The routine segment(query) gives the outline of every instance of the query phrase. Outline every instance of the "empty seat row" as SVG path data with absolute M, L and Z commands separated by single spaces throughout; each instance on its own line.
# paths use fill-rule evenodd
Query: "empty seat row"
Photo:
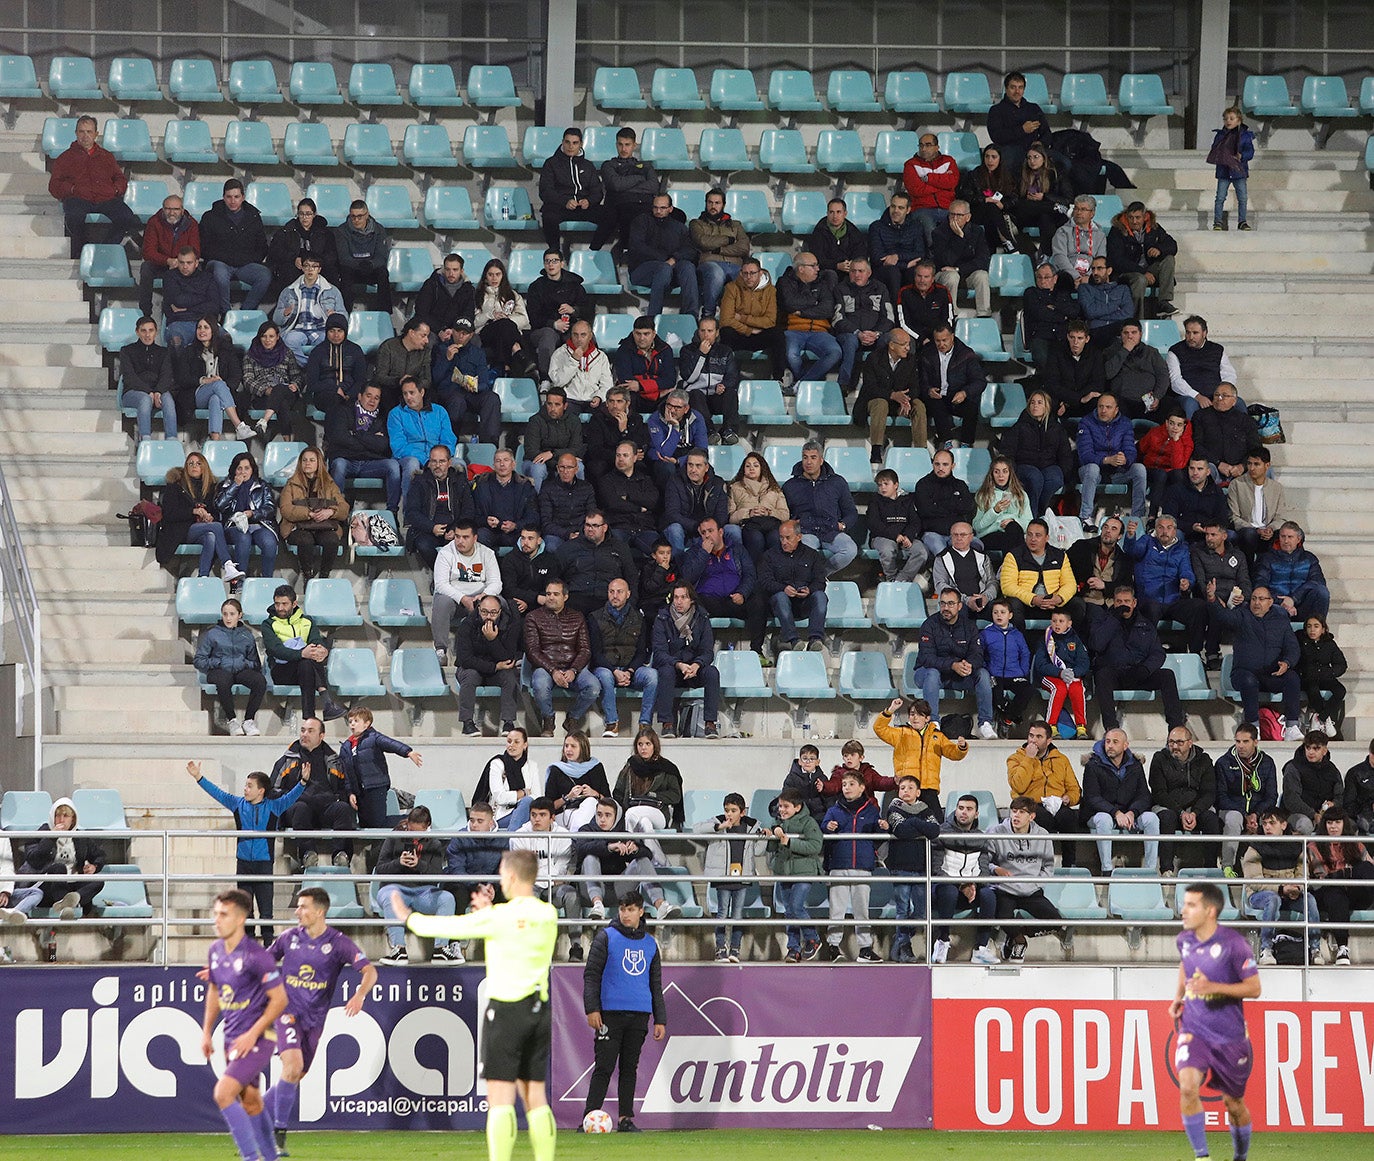
M 1374 76 L 1365 77 L 1360 84 L 1356 103 L 1352 105 L 1351 97 L 1344 78 L 1339 76 L 1309 76 L 1303 79 L 1298 103 L 1294 104 L 1285 78 L 1280 75 L 1251 75 L 1244 80 L 1241 96 L 1241 106 L 1244 111 L 1262 117 L 1308 115 L 1318 119 L 1351 118 L 1361 115 L 1374 115 Z
M 70 795 L 81 830 L 127 830 L 124 807 L 119 791 L 114 789 L 76 789 Z M 0 801 L 0 829 L 19 831 L 36 830 L 49 823 L 53 800 L 47 791 L 6 791 Z
M 273 63 L 269 59 L 231 62 L 227 79 L 227 100 L 246 108 L 289 101 L 302 108 L 350 103 L 361 108 L 397 106 L 406 102 L 420 110 L 463 106 L 486 109 L 521 106 L 510 67 L 473 65 L 467 74 L 466 99 L 459 93 L 451 64 L 416 64 L 411 69 L 406 98 L 402 97 L 391 64 L 383 62 L 360 62 L 351 66 L 345 95 L 331 62 L 295 62 L 291 68 L 285 97 Z M 186 105 L 223 103 L 226 99 L 213 61 L 200 58 L 177 58 L 169 68 L 165 97 L 151 60 L 141 57 L 119 57 L 111 62 L 108 77 L 108 98 L 125 104 L 170 101 Z M 88 57 L 58 56 L 51 59 L 48 72 L 48 95 L 59 102 L 105 100 L 93 61 Z M 43 97 L 32 58 L 20 54 L 0 56 L 0 99 Z

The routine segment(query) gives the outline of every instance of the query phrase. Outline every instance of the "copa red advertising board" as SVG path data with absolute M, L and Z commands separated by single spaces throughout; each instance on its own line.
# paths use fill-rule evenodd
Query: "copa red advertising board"
M 1174 1030 L 1166 1002 L 1077 1000 L 1033 1001 L 938 999 L 934 1002 L 934 1112 L 936 1129 L 1179 1129 L 1177 1085 L 1173 1067 Z M 1247 1025 L 1255 1057 L 1246 1100 L 1257 1128 L 1356 1131 L 1374 1127 L 1374 1004 L 1246 1003 Z M 1225 1111 L 1218 1093 L 1204 1091 L 1204 1106 L 1210 1127 L 1225 1125 Z

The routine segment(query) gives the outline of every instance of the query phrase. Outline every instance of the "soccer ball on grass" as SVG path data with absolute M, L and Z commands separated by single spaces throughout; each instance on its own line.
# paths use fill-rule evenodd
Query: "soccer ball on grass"
M 594 1109 L 584 1117 L 582 1128 L 585 1133 L 608 1133 L 614 1131 L 614 1120 L 604 1109 Z

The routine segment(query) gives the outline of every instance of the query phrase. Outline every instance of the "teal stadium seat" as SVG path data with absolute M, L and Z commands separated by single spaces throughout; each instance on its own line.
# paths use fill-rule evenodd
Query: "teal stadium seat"
M 330 650 L 327 662 L 327 677 L 330 685 L 344 698 L 382 697 L 387 692 L 381 681 L 374 653 L 370 648 L 336 646 Z
M 884 87 L 884 103 L 891 112 L 907 114 L 939 112 L 940 105 L 933 95 L 929 79 L 926 73 L 919 71 L 892 71 L 887 74 Z
M 387 339 L 394 337 L 395 331 L 390 314 L 379 311 L 354 310 L 350 313 L 348 338 L 359 345 L 366 355 L 372 353 Z
M 507 266 L 508 278 L 514 288 L 521 293 L 526 293 L 532 282 L 542 274 L 543 249 L 539 247 L 518 247 L 511 250 Z M 476 276 L 473 281 L 479 281 Z
M 852 628 L 856 629 L 871 628 L 872 623 L 862 606 L 862 599 L 857 583 L 852 581 L 832 581 L 827 582 L 828 609 L 826 619 L 827 628 Z
M 282 582 L 278 578 L 248 577 L 244 579 L 240 600 L 245 609 L 249 611 L 253 619 L 260 617 L 266 609 L 272 605 L 274 589 Z
M 226 589 L 223 581 L 214 576 L 198 577 L 180 577 L 177 583 L 175 601 L 177 616 L 180 623 L 191 625 L 213 625 L 219 621 L 221 606 L 226 597 Z
M 1118 194 L 1095 194 L 1094 197 L 1097 203 L 1094 212 L 1094 222 L 1105 229 L 1110 229 L 1114 218 L 1118 216 L 1124 209 L 1123 199 Z
M 450 788 L 425 788 L 417 791 L 415 797 L 415 806 L 424 806 L 431 811 L 432 829 L 437 832 L 454 831 L 467 828 L 466 805 L 461 790 Z
M 275 487 L 283 487 L 295 470 L 300 455 L 309 445 L 303 442 L 275 439 L 266 445 L 261 464 L 261 473 L 264 479 Z
M 986 114 L 994 102 L 987 77 L 983 73 L 955 72 L 946 75 L 944 87 L 944 105 L 949 112 L 969 116 Z
M 800 702 L 836 698 L 836 692 L 829 684 L 823 655 L 816 652 L 801 652 L 792 650 L 783 653 L 777 658 L 775 685 L 778 695 L 790 701 Z
M 823 106 L 816 94 L 814 80 L 809 70 L 795 69 L 776 69 L 770 74 L 767 97 L 768 107 L 774 111 L 790 113 L 822 111 Z
M 100 890 L 93 899 L 93 912 L 102 919 L 150 919 L 154 913 L 147 897 L 146 882 L 136 877 L 143 873 L 136 864 L 106 863 L 102 869 L 103 882 Z M 78 815 L 85 829 L 85 815 L 79 811 Z
M 952 816 L 959 797 L 971 793 L 978 800 L 978 826 L 985 831 L 999 820 L 999 810 L 994 797 L 990 792 L 984 790 L 968 791 L 960 791 L 952 790 L 947 794 L 944 806 L 946 817 Z
M 227 477 L 229 468 L 234 457 L 248 450 L 245 442 L 237 440 L 220 440 L 207 443 L 203 448 L 203 454 L 216 480 L 222 480 Z
M 495 380 L 494 389 L 501 402 L 502 421 L 512 423 L 524 423 L 539 410 L 541 403 L 536 382 L 530 378 L 500 377 Z
M 611 251 L 574 250 L 571 255 L 569 269 L 583 279 L 586 291 L 591 294 L 620 294 L 623 289 L 618 271 Z M 542 252 L 540 256 L 542 270 Z
M 1317 119 L 1352 118 L 1360 115 L 1360 111 L 1351 105 L 1349 93 L 1343 78 L 1339 76 L 1309 76 L 1304 79 L 1300 96 L 1300 107 L 1306 112 Z
M 1034 285 L 1034 272 L 1030 258 L 1022 252 L 1012 254 L 998 253 L 992 255 L 989 271 L 990 286 L 1002 296 L 1008 298 L 1019 298 L 1023 296 L 1026 289 Z
M 214 62 L 208 59 L 196 58 L 180 58 L 173 61 L 168 74 L 168 94 L 171 100 L 181 105 L 190 105 L 222 103 L 224 99 Z
M 1176 877 L 1177 884 L 1173 912 L 1175 918 L 1181 918 L 1181 910 L 1186 892 L 1185 888 L 1187 884 L 1200 881 L 1215 880 L 1226 901 L 1219 917 L 1222 922 L 1232 922 L 1240 918 L 1240 912 L 1231 901 L 1230 890 L 1226 874 L 1220 867 L 1180 867 Z M 1184 851 L 1197 849 L 1192 847 L 1185 847 Z
M 450 64 L 414 64 L 410 72 L 407 88 L 410 103 L 420 109 L 453 108 L 463 105 L 463 97 L 458 93 L 454 73 Z
M 439 231 L 470 230 L 478 229 L 480 224 L 474 212 L 468 189 L 462 185 L 443 186 L 432 185 L 426 190 L 422 213 L 423 220 L 429 228 Z
M 1292 101 L 1284 77 L 1277 75 L 1253 75 L 1246 77 L 1242 87 L 1241 104 L 1243 110 L 1261 117 L 1298 116 L 1301 111 Z
M 340 90 L 338 80 L 332 63 L 299 61 L 292 64 L 288 84 L 291 101 L 302 108 L 341 105 L 345 102 Z
M 593 101 L 596 106 L 604 110 L 635 110 L 647 108 L 648 103 L 643 97 L 638 76 L 634 68 L 599 67 L 594 75 L 593 86 Z
M 266 312 L 256 309 L 252 310 L 232 309 L 227 312 L 222 326 L 238 348 L 245 351 L 254 339 L 258 329 L 267 319 Z
M 332 224 L 341 224 L 346 220 L 350 204 L 356 195 L 350 185 L 342 182 L 312 182 L 307 190 L 307 196 L 316 202 L 318 213 Z
M 980 402 L 980 414 L 994 430 L 1012 427 L 1026 407 L 1026 391 L 1020 384 L 1008 383 L 989 383 L 985 389 Z
M 49 824 L 53 800 L 47 791 L 6 791 L 0 801 L 0 829 L 8 831 L 21 831 L 38 830 L 42 825 Z
M 966 172 L 978 166 L 981 162 L 981 148 L 976 134 L 971 132 L 940 131 L 936 136 L 940 152 L 954 159 L 961 172 Z
M 49 94 L 53 100 L 64 103 L 79 101 L 99 101 L 104 99 L 98 80 L 94 63 L 90 58 L 75 56 L 56 56 L 50 61 L 49 74 Z
M 343 578 L 315 578 L 307 582 L 302 607 L 308 617 L 322 626 L 353 626 L 362 624 L 362 618 L 358 612 L 350 582 Z
M 269 60 L 234 61 L 229 68 L 228 91 L 230 100 L 242 106 L 251 106 L 284 103 L 274 67 Z
M 119 791 L 111 788 L 85 788 L 73 790 L 71 797 L 82 830 L 127 830 L 125 811 Z
M 987 447 L 960 447 L 953 450 L 955 476 L 969 483 L 971 490 L 977 490 L 990 468 L 991 454 Z
M 775 380 L 742 380 L 739 387 L 741 416 L 750 424 L 759 425 L 785 424 L 790 421 L 779 382 Z
M 874 167 L 877 171 L 893 175 L 901 174 L 907 161 L 916 154 L 920 134 L 914 131 L 896 130 L 883 130 L 878 133 L 875 143 L 874 158 Z
M 380 627 L 419 627 L 428 625 L 415 581 L 408 577 L 394 578 L 379 578 L 371 583 L 368 599 L 368 620 Z
M 918 585 L 913 582 L 879 582 L 875 593 L 874 622 L 885 629 L 904 629 L 917 628 L 924 623 L 928 616 L 924 596 Z
M 710 87 L 710 103 L 713 108 L 722 112 L 759 111 L 765 109 L 765 103 L 759 98 L 755 77 L 750 69 L 718 68 L 713 72 Z
M 538 228 L 529 194 L 522 186 L 493 186 L 488 189 L 483 202 L 483 216 L 485 224 L 493 230 L 508 231 L 524 231 Z
M 336 167 L 341 164 L 337 155 L 334 143 L 327 126 L 318 122 L 291 122 L 286 128 L 283 143 L 283 153 L 287 163 L 300 168 L 309 169 Z
M 853 130 L 824 129 L 818 134 L 816 150 L 816 162 L 819 169 L 828 173 L 866 173 L 870 170 L 859 133 Z
M 385 125 L 372 123 L 355 123 L 346 126 L 343 143 L 343 157 L 347 163 L 363 170 L 394 167 L 399 164 L 395 156 L 392 143 Z
M 763 457 L 778 482 L 784 482 L 791 476 L 794 466 L 800 462 L 801 454 L 801 445 L 794 443 L 778 443 L 770 442 L 763 450 Z
M 1172 653 L 1165 656 L 1165 666 L 1175 674 L 1177 688 L 1181 700 L 1190 701 L 1209 701 L 1215 697 L 1208 681 L 1202 658 L 1194 653 Z
M 280 227 L 295 217 L 295 208 L 289 188 L 286 183 L 277 181 L 252 181 L 246 186 L 245 199 L 257 208 L 266 227 Z
M 1059 111 L 1059 107 L 1051 98 L 1047 81 L 1044 75 L 1040 73 L 1025 73 L 1026 86 L 1024 95 L 1026 99 L 1040 105 L 1046 114 L 1053 114 Z
M 388 510 L 373 511 L 364 509 L 355 509 L 353 513 L 368 516 L 376 515 L 390 526 L 397 535 L 397 543 L 388 549 L 374 546 L 355 545 L 353 551 L 357 559 L 396 559 L 403 558 L 405 554 L 404 537 L 400 535 L 395 516 Z M 455 466 L 462 466 L 461 445 L 458 454 L 454 458 Z
M 1374 76 L 1366 76 L 1361 83 L 1358 100 L 1360 112 L 1367 115 L 1374 115 Z
M 18 98 L 37 99 L 42 98 L 43 94 L 38 82 L 35 68 L 31 56 L 17 54 L 0 54 L 0 99 L 13 99 Z
M 431 647 L 399 648 L 392 656 L 390 674 L 392 690 L 397 696 L 407 699 L 426 699 L 450 696 L 451 689 L 445 680 L 437 657 Z
M 1174 108 L 1167 100 L 1162 78 L 1156 74 L 1124 74 L 1121 79 L 1118 88 L 1118 108 L 1122 114 L 1142 118 L 1159 115 L 1167 116 L 1173 114 Z
M 103 350 L 115 354 L 124 346 L 136 340 L 136 323 L 142 312 L 135 308 L 105 307 L 100 313 L 97 330 L 98 340 Z
M 510 68 L 503 65 L 491 66 L 471 66 L 467 79 L 468 100 L 472 107 L 484 109 L 507 108 L 518 108 L 521 104 Z
M 522 141 L 521 156 L 526 166 L 537 169 L 560 148 L 563 133 L 563 129 L 557 126 L 530 126 L 525 129 Z
M 688 68 L 656 68 L 651 83 L 650 102 L 655 109 L 665 112 L 692 111 L 706 109 L 706 103 L 700 94 L 694 72 Z
M 696 902 L 693 884 L 677 877 L 689 874 L 688 868 L 680 866 L 666 866 L 659 869 L 661 874 L 657 884 L 662 890 L 666 901 L 680 908 L 682 919 L 698 919 L 703 917 L 705 913 L 701 905 Z
M 394 246 L 388 257 L 388 277 L 394 288 L 405 293 L 415 293 L 434 272 L 434 262 L 428 248 L 417 246 Z
M 888 207 L 888 197 L 882 190 L 870 190 L 858 191 L 850 189 L 845 191 L 844 198 L 848 212 L 848 220 L 855 228 L 865 232 L 879 219 Z
M 851 423 L 851 417 L 838 382 L 827 380 L 815 381 L 803 381 L 797 385 L 796 414 L 799 420 L 813 427 L 834 426 L 845 426 Z
M 664 313 L 656 318 L 656 333 L 673 348 L 675 356 L 684 346 L 694 342 L 697 329 L 696 319 L 692 315 Z
M 870 701 L 889 702 L 898 695 L 892 682 L 890 669 L 885 655 L 881 652 L 855 649 L 842 654 L 839 676 L 839 691 L 841 695 L 859 701 Z
M 590 161 L 599 166 L 616 155 L 615 135 L 620 126 L 612 125 L 589 125 L 584 128 L 583 148 L 584 156 Z M 551 155 L 551 151 L 545 157 Z
M 759 163 L 761 168 L 775 174 L 814 173 L 817 167 L 807 160 L 806 147 L 800 132 L 793 129 L 765 129 L 761 135 L 759 151 Z
M 1169 349 L 1183 339 L 1182 330 L 1178 321 L 1172 318 L 1162 319 L 1143 320 L 1142 341 L 1158 349 L 1163 355 L 1167 356 Z
M 593 332 L 597 345 L 604 350 L 614 351 L 621 341 L 631 334 L 634 315 L 622 313 L 598 314 L 593 321 Z
M 358 901 L 356 884 L 341 877 L 351 873 L 351 867 L 337 867 L 327 864 L 317 864 L 309 870 L 313 877 L 303 880 L 301 889 L 314 888 L 324 890 L 329 897 L 328 915 L 331 922 L 364 919 L 367 913 Z
M 453 249 L 464 259 L 465 268 L 469 281 L 476 283 L 480 281 L 481 272 L 485 266 L 495 255 L 485 247 L 479 246 L 459 246 Z
M 760 189 L 745 189 L 731 188 L 726 191 L 725 208 L 732 218 L 738 219 L 748 235 L 770 234 L 776 231 L 766 192 Z
M 407 125 L 402 142 L 402 156 L 407 164 L 417 169 L 456 168 L 458 164 L 453 152 L 452 142 L 447 128 L 440 124 Z
M 1118 867 L 1111 872 L 1111 881 L 1108 888 L 1108 910 L 1112 916 L 1137 922 L 1170 922 L 1173 918 L 1173 912 L 1164 901 L 1160 883 L 1144 881 L 1158 876 L 1157 872 L 1134 867 Z
M 104 123 L 101 140 L 104 146 L 120 163 L 157 161 L 158 156 L 153 146 L 147 123 L 137 118 L 109 118 Z
M 931 454 L 925 447 L 889 447 L 885 460 L 885 466 L 893 470 L 898 474 L 900 485 L 904 491 L 912 491 L 918 481 L 932 470 Z
M 136 285 L 130 270 L 127 254 L 121 245 L 88 243 L 82 247 L 79 262 L 79 278 L 86 286 L 94 288 L 127 288 Z
M 1004 348 L 997 318 L 978 318 L 962 317 L 956 320 L 955 327 L 956 337 L 973 349 L 983 362 L 1004 362 L 1009 360 L 1010 356 Z
M 205 121 L 175 119 L 168 121 L 164 129 L 163 150 L 166 160 L 173 165 L 213 165 L 218 163 L 219 157 L 214 147 L 209 126 Z
M 833 70 L 829 76 L 827 86 L 827 103 L 833 112 L 856 113 L 879 112 L 882 107 L 877 98 L 872 76 L 864 70 Z
M 350 102 L 360 108 L 403 105 L 403 99 L 400 95 L 392 65 L 384 62 L 360 62 L 352 65 L 349 75 L 348 96 Z
M 708 459 L 715 474 L 726 481 L 730 481 L 737 475 L 747 451 L 744 445 L 739 443 L 732 445 L 712 445 L 708 447 Z
M 699 142 L 698 155 L 700 168 L 708 172 L 724 174 L 754 170 L 755 166 L 750 158 L 742 132 L 734 128 L 707 128 L 702 131 Z
M 126 189 L 124 200 L 141 220 L 145 222 L 161 209 L 162 203 L 171 191 L 167 182 L 159 179 L 130 181 Z
M 808 237 L 818 222 L 826 217 L 828 196 L 826 191 L 809 189 L 803 190 L 792 189 L 787 191 L 783 198 L 781 219 L 783 232 Z
M 1117 113 L 1108 95 L 1104 78 L 1098 73 L 1067 73 L 1062 79 L 1060 89 L 1060 103 L 1065 112 L 1076 118 L 1091 116 L 1110 116 Z
M 712 820 L 721 813 L 722 803 L 726 790 L 722 789 L 691 789 L 683 792 L 684 829 L 689 831 Z
M 412 205 L 410 187 L 401 185 L 386 185 L 375 183 L 368 187 L 365 199 L 370 215 L 389 230 L 406 229 L 418 229 L 421 225 Z
M 696 170 L 696 164 L 690 160 L 683 129 L 675 127 L 652 127 L 645 129 L 641 137 L 641 154 L 644 160 L 653 164 L 657 171 L 670 172 Z
M 762 269 L 768 276 L 771 282 L 776 285 L 779 278 L 791 264 L 791 251 L 756 251 L 753 256 L 759 261 Z M 765 357 L 760 353 L 754 355 L 755 359 Z
M 1107 910 L 1097 902 L 1096 888 L 1090 880 L 1090 871 L 1084 867 L 1054 868 L 1052 881 L 1042 885 L 1045 895 L 1057 908 L 1066 920 L 1087 920 L 1107 918 Z
M 41 139 L 42 152 L 50 159 L 55 159 L 68 149 L 75 141 L 76 117 L 65 117 L 49 116 L 45 118 Z
M 510 140 L 503 125 L 469 125 L 464 131 L 462 149 L 464 162 L 470 168 L 476 170 L 515 168 L 518 164 L 511 150 Z

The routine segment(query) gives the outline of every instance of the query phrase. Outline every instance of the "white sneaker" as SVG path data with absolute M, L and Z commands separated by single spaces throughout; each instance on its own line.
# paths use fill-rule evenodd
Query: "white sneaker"
M 1304 736 L 1302 729 L 1299 725 L 1294 724 L 1292 725 L 1285 725 L 1282 737 L 1284 741 L 1301 741 Z
M 269 420 L 265 417 L 258 420 L 253 426 L 258 434 L 265 435 L 269 426 Z
M 0 908 L 0 923 L 17 926 L 26 923 L 28 918 L 25 913 L 16 909 L 6 908 Z M 1349 961 L 1347 953 L 1346 961 L 1347 965 Z
M 978 733 L 981 738 L 985 740 L 993 740 L 997 736 L 995 726 L 989 721 L 984 721 L 979 724 L 978 729 Z
M 254 437 L 257 433 L 257 429 L 241 420 L 237 425 L 235 431 L 236 438 L 242 441 L 246 441 Z
M 598 900 L 591 905 L 588 910 L 588 917 L 592 919 L 600 921 L 606 918 L 607 912 L 604 903 Z
M 1260 966 L 1274 966 L 1277 961 L 1272 949 L 1268 948 L 1264 948 L 1260 951 L 1258 962 Z
M 237 718 L 231 718 L 227 723 L 227 731 L 230 736 L 244 736 L 244 728 Z
M 936 940 L 933 945 L 929 958 L 931 964 L 945 963 L 950 949 L 950 941 L 946 940 Z
M 261 731 L 254 720 L 249 719 L 244 721 L 241 731 L 244 736 L 257 737 L 261 735 Z
M 224 562 L 222 570 L 222 577 L 224 581 L 231 583 L 244 577 L 244 571 L 238 567 L 234 561 L 230 560 Z
M 1348 947 L 1345 944 L 1338 947 L 1334 962 L 1338 966 L 1350 966 L 1351 961 Z
M 983 965 L 995 965 L 1001 962 L 1000 957 L 995 949 L 988 943 L 974 949 L 971 959 L 971 963 Z
M 1333 718 L 1328 717 L 1322 720 L 1320 727 L 1328 737 L 1334 739 L 1337 735 L 1337 729 Z

